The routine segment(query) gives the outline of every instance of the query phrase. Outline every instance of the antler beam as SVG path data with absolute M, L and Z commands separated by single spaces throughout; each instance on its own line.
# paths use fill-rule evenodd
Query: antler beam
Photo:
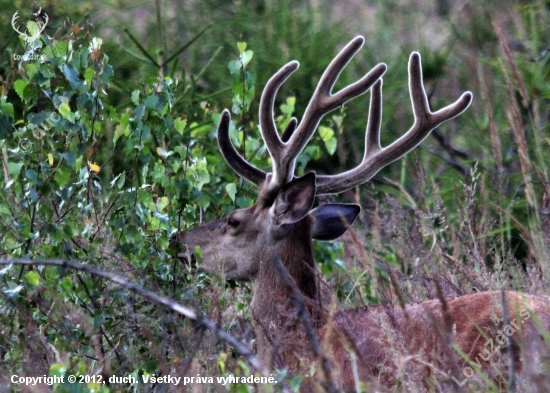
M 436 112 L 432 113 L 430 109 L 422 78 L 421 59 L 419 53 L 413 52 L 410 57 L 409 64 L 409 88 L 415 121 L 411 129 L 390 145 L 384 148 L 380 147 L 380 133 L 382 106 L 382 81 L 380 80 L 374 85 L 371 91 L 371 100 L 369 110 L 369 117 L 365 139 L 365 151 L 363 159 L 360 165 L 353 169 L 337 175 L 317 175 L 317 195 L 340 193 L 363 183 L 373 177 L 380 169 L 403 156 L 423 141 L 430 133 L 434 129 L 444 122 L 459 115 L 468 108 L 472 100 L 472 92 L 466 92 L 454 103 Z
M 281 68 L 268 82 L 262 94 L 259 112 L 260 126 L 263 138 L 273 161 L 272 173 L 267 174 L 246 161 L 236 150 L 229 137 L 229 111 L 223 112 L 218 131 L 218 137 L 220 149 L 226 160 L 238 175 L 252 182 L 260 187 L 261 194 L 267 198 L 271 197 L 294 176 L 295 161 L 313 135 L 322 117 L 327 113 L 369 90 L 375 82 L 381 78 L 387 68 L 385 64 L 378 64 L 371 71 L 358 81 L 332 95 L 331 90 L 342 71 L 364 43 L 364 37 L 358 36 L 351 41 L 333 60 L 324 72 L 314 93 L 307 107 L 302 121 L 298 124 L 296 119 L 292 119 L 280 138 L 273 117 L 275 97 L 278 90 L 290 75 L 298 69 L 299 63 L 294 60 Z
M 296 159 L 313 135 L 320 121 L 325 114 L 342 105 L 353 98 L 365 93 L 385 72 L 387 68 L 385 64 L 378 64 L 371 71 L 358 81 L 346 87 L 333 95 L 332 89 L 342 71 L 353 57 L 364 44 L 364 37 L 358 36 L 348 43 L 329 65 L 323 74 L 313 95 L 307 107 L 303 118 L 287 142 L 282 141 L 277 132 L 273 117 L 275 96 L 280 86 L 300 65 L 296 62 L 290 62 L 271 78 L 263 92 L 260 104 L 260 124 L 263 137 L 273 161 L 273 171 L 268 184 L 261 190 L 266 196 L 275 192 L 294 177 L 294 168 Z

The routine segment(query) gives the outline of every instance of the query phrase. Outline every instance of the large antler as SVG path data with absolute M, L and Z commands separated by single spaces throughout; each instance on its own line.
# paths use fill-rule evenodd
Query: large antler
M 364 43 L 364 38 L 359 36 L 351 41 L 333 60 L 324 72 L 314 93 L 307 107 L 303 118 L 298 126 L 296 119 L 292 119 L 280 138 L 273 117 L 274 103 L 276 94 L 279 88 L 290 75 L 298 69 L 299 63 L 295 61 L 288 63 L 277 72 L 268 82 L 262 94 L 259 112 L 261 133 L 274 163 L 272 172 L 268 174 L 249 163 L 237 152 L 229 137 L 229 128 L 230 116 L 227 110 L 223 112 L 218 131 L 218 140 L 221 152 L 228 163 L 238 175 L 258 185 L 263 196 L 268 198 L 273 196 L 284 184 L 291 180 L 294 175 L 294 168 L 296 159 L 313 135 L 320 121 L 325 114 L 342 105 L 353 98 L 365 93 L 386 71 L 386 64 L 379 64 L 360 80 L 346 87 L 337 93 L 330 94 L 338 76 Z
M 430 132 L 444 122 L 457 116 L 467 109 L 472 100 L 472 92 L 466 92 L 454 103 L 434 113 L 430 109 L 422 78 L 421 59 L 419 53 L 413 52 L 410 57 L 409 64 L 409 86 L 412 105 L 415 119 L 412 128 L 391 144 L 383 149 L 380 145 L 380 133 L 382 106 L 382 80 L 377 81 L 371 91 L 371 99 L 365 141 L 365 150 L 363 159 L 360 165 L 353 169 L 337 175 L 321 175 L 316 177 L 317 195 L 339 193 L 363 183 L 373 177 L 380 169 L 408 153 L 424 140 Z

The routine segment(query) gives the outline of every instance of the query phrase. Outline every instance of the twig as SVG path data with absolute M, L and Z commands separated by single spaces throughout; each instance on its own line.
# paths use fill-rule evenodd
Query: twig
M 509 360 L 509 372 L 508 391 L 511 393 L 516 393 L 516 377 L 515 373 L 516 365 L 516 360 L 514 352 L 514 348 L 515 344 L 514 339 L 510 335 L 506 335 L 507 337 L 507 343 L 506 347 Z M 507 302 L 505 291 L 501 289 L 501 299 L 503 310 L 503 320 L 504 326 L 510 326 L 510 321 Z
M 450 374 L 456 381 L 459 375 L 458 365 L 452 349 L 453 345 L 453 329 L 454 321 L 447 302 L 443 294 L 441 287 L 437 278 L 432 279 L 436 289 L 436 294 L 441 306 L 441 314 L 443 321 L 443 336 L 445 345 L 444 346 L 447 358 L 451 367 Z M 451 384 L 455 392 L 461 392 L 465 389 L 452 383 Z
M 220 52 L 223 48 L 223 46 L 220 46 L 214 53 L 202 68 L 196 76 L 195 78 L 198 80 L 200 79 L 202 75 L 210 65 L 214 59 Z
M 135 43 L 138 48 L 146 57 L 155 67 L 159 67 L 159 65 L 157 62 L 147 51 L 135 37 L 130 33 L 128 29 L 125 28 L 123 31 L 129 36 L 131 40 Z
M 207 26 L 194 37 L 189 41 L 186 43 L 179 49 L 166 60 L 165 59 L 164 63 L 161 65 L 168 64 L 182 52 L 184 51 L 192 44 L 204 33 L 213 26 L 210 24 Z

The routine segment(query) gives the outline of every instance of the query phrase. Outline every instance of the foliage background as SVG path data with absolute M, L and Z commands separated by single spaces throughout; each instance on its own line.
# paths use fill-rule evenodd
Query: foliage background
M 316 244 L 316 256 L 325 280 L 334 288 L 340 307 L 393 303 L 397 293 L 409 302 L 435 298 L 435 278 L 447 296 L 494 289 L 511 289 L 546 295 L 550 269 L 550 197 L 548 177 L 549 66 L 548 3 L 544 1 L 487 1 L 482 4 L 445 1 L 234 1 L 79 2 L 56 0 L 37 3 L 0 1 L 0 145 L 3 165 L 0 180 L 0 259 L 74 259 L 125 276 L 129 280 L 203 312 L 252 348 L 253 337 L 247 305 L 250 299 L 249 284 L 228 282 L 179 265 L 168 242 L 174 233 L 254 202 L 255 190 L 237 178 L 221 158 L 215 138 L 216 122 L 223 108 L 232 108 L 234 142 L 258 167 L 270 168 L 257 128 L 257 105 L 264 82 L 284 63 L 296 58 L 302 65 L 278 94 L 277 124 L 282 128 L 292 114 L 300 117 L 323 70 L 340 48 L 355 35 L 364 35 L 367 43 L 339 79 L 336 89 L 357 79 L 380 61 L 389 64 L 384 80 L 383 145 L 392 142 L 413 124 L 407 88 L 406 62 L 412 49 L 422 53 L 424 77 L 433 108 L 441 108 L 467 89 L 474 92 L 474 103 L 466 114 L 444 125 L 411 154 L 381 171 L 370 183 L 337 199 L 360 202 L 364 210 L 355 232 L 338 243 Z M 99 374 L 105 375 L 247 375 L 249 366 L 229 347 L 181 317 L 94 276 L 59 268 L 4 266 L 0 269 L 0 384 L 7 389 L 23 390 L 8 383 L 8 375 Z M 318 134 L 300 159 L 298 170 L 313 169 L 320 173 L 335 173 L 357 164 L 361 159 L 368 98 L 368 94 L 325 117 Z M 18 9 L 23 23 L 41 8 L 51 19 L 33 50 L 46 61 L 19 61 L 13 56 L 25 54 L 25 46 L 9 22 Z M 80 391 L 125 391 L 126 385 L 96 386 L 79 386 Z M 58 386 L 58 391 L 75 391 L 75 386 Z M 144 391 L 165 389 L 159 385 L 142 387 Z

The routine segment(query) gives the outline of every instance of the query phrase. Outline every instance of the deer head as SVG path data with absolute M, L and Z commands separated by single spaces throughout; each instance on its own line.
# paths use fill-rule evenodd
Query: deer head
M 261 263 L 268 265 L 273 255 L 279 256 L 288 269 L 301 264 L 290 261 L 301 261 L 313 267 L 311 239 L 331 240 L 341 236 L 361 211 L 358 205 L 338 204 L 323 205 L 311 210 L 316 195 L 337 194 L 366 182 L 385 166 L 401 157 L 418 145 L 437 126 L 463 112 L 471 104 L 472 94 L 467 91 L 454 103 L 436 112 L 431 112 L 422 79 L 420 55 L 415 52 L 411 54 L 409 62 L 409 88 L 415 118 L 413 126 L 400 138 L 387 147 L 380 147 L 380 134 L 382 103 L 382 76 L 387 68 L 385 64 L 378 64 L 360 80 L 333 94 L 332 89 L 340 73 L 364 43 L 364 37 L 358 36 L 345 46 L 325 70 L 300 122 L 293 117 L 280 137 L 273 118 L 275 97 L 279 88 L 299 66 L 298 62 L 292 61 L 281 68 L 267 83 L 261 97 L 259 112 L 260 129 L 273 163 L 271 172 L 267 173 L 248 162 L 237 152 L 229 137 L 230 114 L 228 110 L 223 111 L 218 129 L 218 143 L 225 160 L 239 176 L 257 185 L 260 193 L 256 202 L 251 208 L 235 210 L 227 216 L 178 235 L 177 240 L 186 244 L 191 251 L 198 245 L 201 249 L 200 267 L 206 271 L 222 273 L 228 278 L 240 280 L 255 280 Z M 295 161 L 311 138 L 324 115 L 370 89 L 371 93 L 368 123 L 366 130 L 364 157 L 360 165 L 344 173 L 333 175 L 317 175 L 311 172 L 299 178 L 294 175 Z

